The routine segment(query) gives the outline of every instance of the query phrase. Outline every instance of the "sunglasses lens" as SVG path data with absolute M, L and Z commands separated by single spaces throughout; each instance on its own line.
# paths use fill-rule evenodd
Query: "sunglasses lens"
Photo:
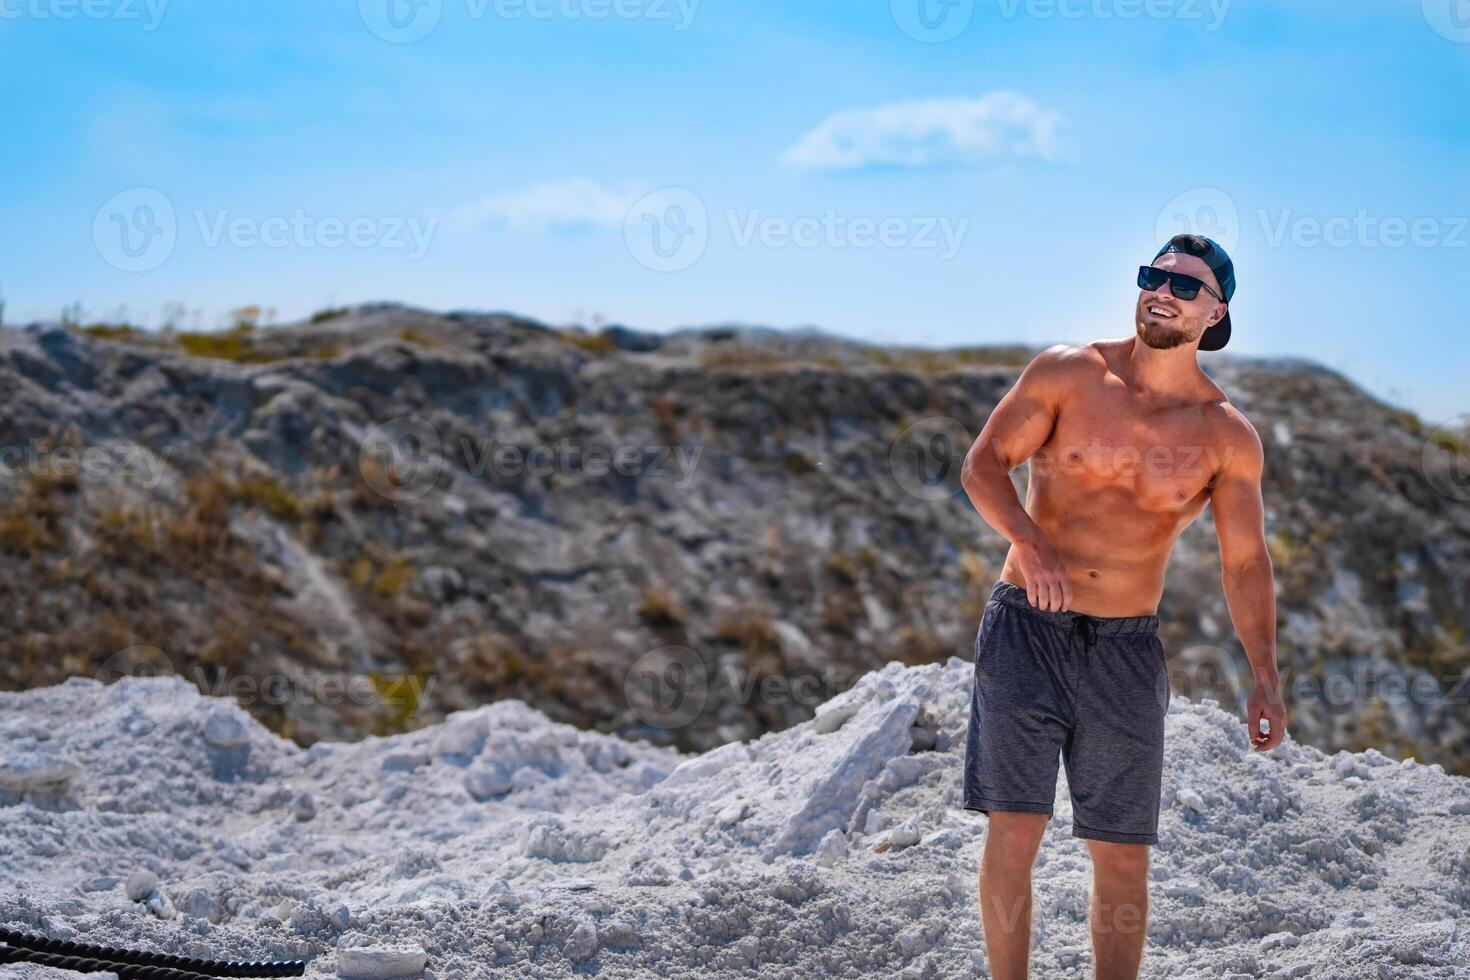
M 1143 289 L 1155 291 L 1161 288 L 1166 280 L 1169 281 L 1173 295 L 1182 300 L 1192 300 L 1197 297 L 1203 285 L 1202 280 L 1179 273 L 1175 273 L 1149 266 L 1142 266 L 1139 271 L 1138 286 Z
M 1171 289 L 1175 296 L 1183 300 L 1192 300 L 1197 297 L 1203 282 L 1197 279 L 1180 274 L 1172 274 L 1170 278 L 1171 282 Z

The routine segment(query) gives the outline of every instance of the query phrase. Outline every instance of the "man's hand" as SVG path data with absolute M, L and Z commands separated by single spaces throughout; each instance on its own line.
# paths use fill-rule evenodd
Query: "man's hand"
M 1072 588 L 1061 560 L 1044 536 L 1039 534 L 1031 539 L 1017 543 L 1017 556 L 1026 585 L 1028 600 L 1033 607 L 1048 611 L 1069 611 L 1073 598 Z
M 1248 700 L 1247 713 L 1248 734 L 1254 751 L 1262 752 L 1275 748 L 1281 744 L 1286 730 L 1286 714 L 1279 685 L 1257 682 Z M 1263 718 L 1268 722 L 1269 731 L 1264 733 L 1260 729 L 1260 722 Z

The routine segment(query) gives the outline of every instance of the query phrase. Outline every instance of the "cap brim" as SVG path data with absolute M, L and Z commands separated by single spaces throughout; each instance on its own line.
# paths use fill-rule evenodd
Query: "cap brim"
M 1198 349 L 1205 351 L 1214 351 L 1225 347 L 1231 337 L 1231 315 L 1227 312 L 1226 316 L 1218 323 L 1207 329 L 1201 338 Z

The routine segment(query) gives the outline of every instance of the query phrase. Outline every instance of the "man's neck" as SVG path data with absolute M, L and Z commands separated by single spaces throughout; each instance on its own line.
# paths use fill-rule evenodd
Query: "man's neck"
M 1183 396 L 1194 390 L 1200 374 L 1194 345 L 1188 344 L 1168 349 L 1154 349 L 1135 336 L 1125 360 L 1128 373 L 1124 380 L 1130 389 L 1141 395 L 1158 397 Z

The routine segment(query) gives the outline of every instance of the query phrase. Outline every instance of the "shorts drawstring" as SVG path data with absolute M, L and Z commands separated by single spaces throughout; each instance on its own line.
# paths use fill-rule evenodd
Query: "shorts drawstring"
M 1074 634 L 1080 633 L 1083 642 L 1084 652 L 1090 653 L 1095 646 L 1098 633 L 1096 620 L 1085 614 L 1076 614 L 1073 623 L 1073 630 Z

